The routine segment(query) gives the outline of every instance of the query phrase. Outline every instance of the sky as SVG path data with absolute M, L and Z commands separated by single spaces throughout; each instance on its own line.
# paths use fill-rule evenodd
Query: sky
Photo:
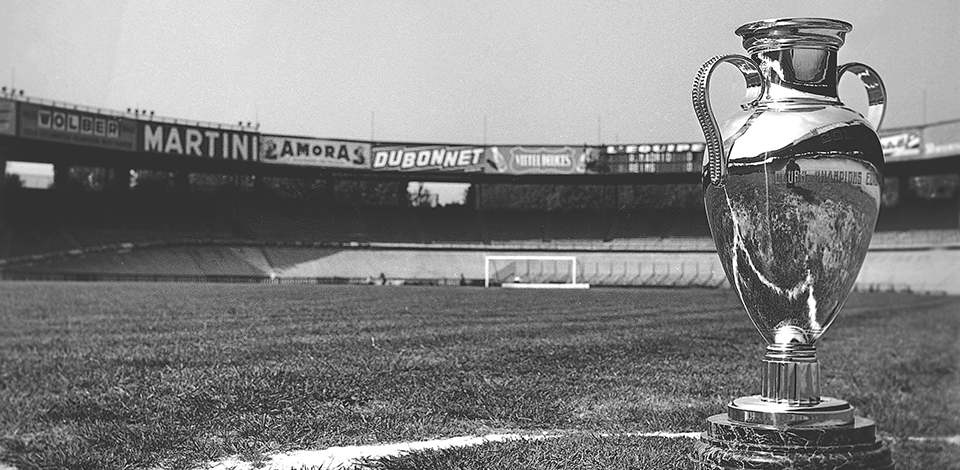
M 0 0 L 0 85 L 23 89 L 28 96 L 112 109 L 140 108 L 165 116 L 217 122 L 260 122 L 262 132 L 331 138 L 489 144 L 592 144 L 703 141 L 689 97 L 698 66 L 716 54 L 745 53 L 734 29 L 751 21 L 782 17 L 829 17 L 855 25 L 839 55 L 841 63 L 856 61 L 872 66 L 883 78 L 888 94 L 886 129 L 960 118 L 960 2 L 949 0 L 915 1 L 574 1 L 570 0 L 526 1 L 242 1 Z M 711 98 L 719 118 L 743 96 L 743 81 L 733 67 L 722 67 L 715 75 Z M 840 98 L 855 109 L 866 109 L 866 96 L 853 76 L 841 81 Z

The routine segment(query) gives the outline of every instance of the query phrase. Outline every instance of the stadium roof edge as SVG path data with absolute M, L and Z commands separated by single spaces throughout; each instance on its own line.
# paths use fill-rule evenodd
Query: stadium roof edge
M 888 128 L 882 128 L 878 133 L 882 135 L 900 131 L 905 131 L 910 130 L 927 128 L 956 123 L 960 123 L 960 118 L 956 118 L 952 119 L 944 120 L 917 125 L 911 125 Z
M 260 131 L 256 126 L 247 126 L 230 123 L 197 120 L 157 115 L 152 116 L 99 107 L 29 96 L 4 94 L 0 97 L 14 101 L 61 107 L 78 111 L 83 111 L 148 122 L 191 125 L 202 127 L 223 128 L 275 136 L 310 139 L 319 139 L 358 142 L 368 142 L 374 145 L 430 146 L 442 145 L 456 147 L 488 147 L 492 146 L 515 147 L 605 147 L 609 145 L 653 144 L 673 142 L 680 143 L 703 143 L 701 139 L 673 140 L 629 141 L 624 144 L 598 143 L 559 144 L 555 143 L 473 143 L 429 142 L 398 140 L 373 140 L 339 137 L 323 137 Z M 882 128 L 878 133 L 882 135 L 917 129 L 921 129 L 960 122 L 960 117 L 928 123 Z

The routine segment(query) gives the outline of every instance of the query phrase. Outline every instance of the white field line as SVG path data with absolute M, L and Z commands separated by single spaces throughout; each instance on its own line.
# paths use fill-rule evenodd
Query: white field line
M 909 437 L 908 439 L 909 441 L 930 442 L 940 442 L 948 444 L 956 445 L 960 445 L 960 435 L 955 435 L 953 436 L 929 437 Z
M 306 468 L 316 468 L 324 470 L 350 470 L 363 459 L 377 459 L 398 456 L 412 452 L 472 446 L 490 443 L 517 440 L 536 440 L 556 438 L 574 434 L 570 432 L 548 432 L 536 434 L 492 434 L 484 436 L 467 436 L 415 442 L 373 445 L 333 447 L 322 450 L 305 450 L 274 454 L 259 466 L 255 467 L 253 462 L 246 462 L 231 458 L 208 464 L 202 470 L 251 470 L 255 468 L 263 470 L 284 470 Z M 603 437 L 627 436 L 634 437 L 698 438 L 701 432 L 678 433 L 655 432 L 643 433 L 598 434 Z
M 495 434 L 479 437 L 468 436 L 417 442 L 377 445 L 334 447 L 323 450 L 303 451 L 275 454 L 263 465 L 256 468 L 267 470 L 284 470 L 304 468 L 318 468 L 324 470 L 351 470 L 360 459 L 381 458 L 401 455 L 405 453 L 426 450 L 437 450 L 513 440 L 525 439 L 536 440 L 561 437 L 573 433 L 543 433 L 541 434 Z M 645 433 L 598 434 L 603 437 L 625 436 L 636 437 L 699 438 L 701 432 L 674 433 L 666 432 Z M 253 470 L 254 464 L 233 459 L 227 459 L 201 467 L 205 470 Z M 960 435 L 935 437 L 909 437 L 908 441 L 931 442 L 941 442 L 953 445 L 960 445 Z M 16 468 L 0 463 L 0 470 L 16 470 Z

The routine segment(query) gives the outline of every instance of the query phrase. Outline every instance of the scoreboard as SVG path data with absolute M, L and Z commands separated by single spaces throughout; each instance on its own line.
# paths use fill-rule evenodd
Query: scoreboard
M 607 146 L 602 153 L 600 163 L 604 173 L 614 174 L 635 173 L 688 173 L 701 171 L 705 145 L 701 143 L 665 143 L 661 144 L 643 144 Z

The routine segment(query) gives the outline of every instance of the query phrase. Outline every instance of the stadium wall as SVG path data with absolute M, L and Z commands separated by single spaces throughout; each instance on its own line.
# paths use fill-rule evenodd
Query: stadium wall
M 0 274 L 6 280 L 32 280 L 222 282 L 381 284 L 482 285 L 485 255 L 570 255 L 578 257 L 578 280 L 597 286 L 637 287 L 663 286 L 676 287 L 726 287 L 727 283 L 709 239 L 653 243 L 586 244 L 577 249 L 574 244 L 504 244 L 494 247 L 462 245 L 415 247 L 394 244 L 323 246 L 288 246 L 251 243 L 244 245 L 208 240 L 190 244 L 142 246 L 123 245 L 88 251 L 74 250 L 58 256 L 27 258 L 14 263 L 0 263 Z M 862 290 L 960 294 L 960 243 L 932 246 L 895 246 L 881 239 L 868 253 L 855 288 Z

